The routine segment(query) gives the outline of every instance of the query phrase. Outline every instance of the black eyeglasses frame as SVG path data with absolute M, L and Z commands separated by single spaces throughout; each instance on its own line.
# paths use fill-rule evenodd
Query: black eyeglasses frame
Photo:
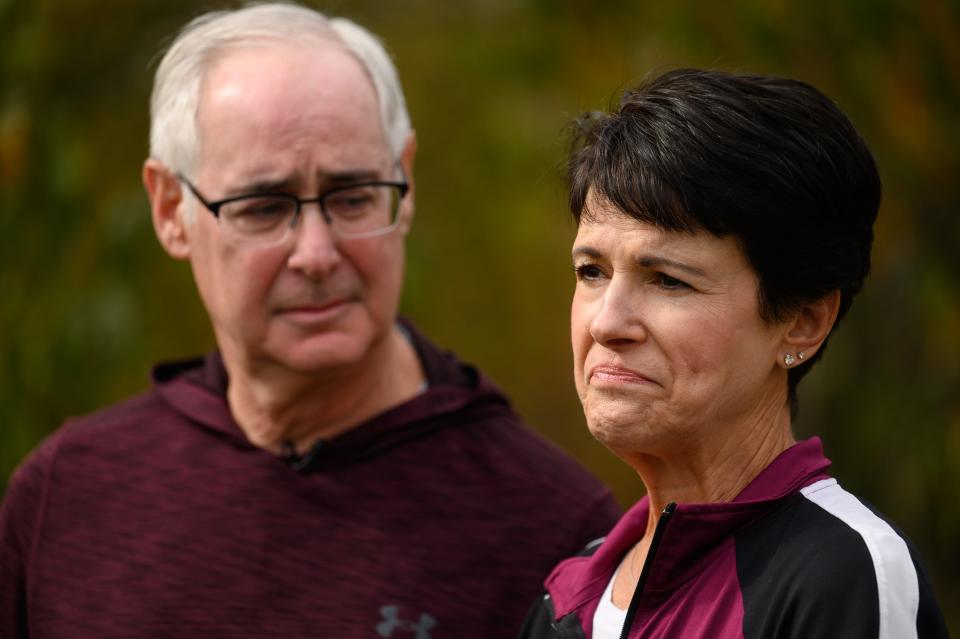
M 304 204 L 317 203 L 322 215 L 327 223 L 333 227 L 334 223 L 332 218 L 324 206 L 324 200 L 332 194 L 352 189 L 370 186 L 386 186 L 398 189 L 400 195 L 398 202 L 403 200 L 409 191 L 409 183 L 405 181 L 384 181 L 378 180 L 355 182 L 332 188 L 313 198 L 301 198 L 293 194 L 281 192 L 263 192 L 243 194 L 229 197 L 214 201 L 210 201 L 200 193 L 196 186 L 181 173 L 177 173 L 176 178 L 188 187 L 191 192 L 205 208 L 219 220 L 221 207 L 232 202 L 247 199 L 267 197 L 278 197 L 286 199 L 295 203 L 296 207 L 294 215 L 290 223 L 291 228 L 295 227 L 300 217 Z M 389 226 L 384 229 L 392 228 Z

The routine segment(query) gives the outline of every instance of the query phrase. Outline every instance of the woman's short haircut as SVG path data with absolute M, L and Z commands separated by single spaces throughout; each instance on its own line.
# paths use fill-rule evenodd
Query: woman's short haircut
M 669 231 L 694 232 L 704 230 L 716 236 L 735 238 L 758 275 L 760 312 L 766 322 L 782 321 L 806 302 L 817 300 L 834 290 L 840 291 L 838 320 L 844 316 L 869 271 L 873 230 L 882 188 L 873 156 L 848 119 L 829 98 L 808 84 L 796 80 L 704 70 L 680 69 L 659 76 L 623 93 L 619 107 L 610 113 L 589 113 L 575 121 L 568 168 L 570 210 L 578 224 L 592 214 L 586 207 L 588 193 L 635 219 Z M 796 385 L 822 351 L 789 371 L 789 391 L 793 402 Z
M 269 3 L 252 5 L 236 10 L 206 13 L 185 26 L 164 55 L 157 70 L 151 100 L 150 155 L 176 172 L 188 173 L 194 169 L 201 141 L 196 120 L 203 79 L 212 62 L 229 50 L 266 44 L 300 44 L 331 43 L 342 48 L 358 60 L 370 79 L 378 96 L 381 124 L 386 141 L 394 157 L 398 158 L 411 130 L 411 126 L 397 72 L 388 54 L 376 36 L 355 23 L 343 18 L 331 18 L 311 9 L 292 4 Z

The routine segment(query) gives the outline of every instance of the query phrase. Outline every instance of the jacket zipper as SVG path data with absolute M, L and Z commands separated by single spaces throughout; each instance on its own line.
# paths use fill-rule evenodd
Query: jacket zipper
M 649 570 L 657 550 L 665 528 L 677 505 L 675 502 L 669 502 L 663 510 L 659 519 L 639 578 L 638 583 L 627 610 L 623 627 L 621 632 L 620 639 L 627 639 L 644 589 Z

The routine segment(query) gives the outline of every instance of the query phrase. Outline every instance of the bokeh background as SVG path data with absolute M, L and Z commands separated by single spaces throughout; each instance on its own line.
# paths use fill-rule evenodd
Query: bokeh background
M 564 124 L 584 110 L 607 107 L 621 90 L 653 72 L 687 65 L 795 76 L 821 88 L 849 114 L 874 151 L 885 183 L 871 278 L 816 371 L 802 383 L 798 436 L 822 435 L 840 481 L 893 517 L 923 552 L 954 635 L 960 627 L 960 244 L 960 4 L 957 0 L 732 0 L 715 3 L 693 1 L 341 0 L 313 3 L 317 8 L 356 19 L 381 34 L 397 60 L 420 143 L 417 174 L 418 215 L 410 242 L 404 311 L 438 342 L 479 365 L 506 388 L 527 420 L 609 482 L 625 506 L 643 494 L 636 476 L 588 436 L 572 385 L 567 309 L 573 283 L 568 251 L 575 230 L 567 220 L 560 169 Z M 139 171 L 147 150 L 147 100 L 157 52 L 184 21 L 221 3 L 162 0 L 0 0 L 0 491 L 19 460 L 62 421 L 146 388 L 151 363 L 209 350 L 213 340 L 186 266 L 167 259 L 153 237 Z

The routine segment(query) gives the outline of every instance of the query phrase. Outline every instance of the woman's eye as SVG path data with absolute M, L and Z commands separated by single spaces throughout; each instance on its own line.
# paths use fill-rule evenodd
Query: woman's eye
M 582 265 L 578 265 L 574 267 L 574 271 L 578 280 L 595 280 L 603 276 L 602 270 L 598 266 L 591 264 L 584 264 Z
M 657 273 L 655 277 L 656 284 L 665 289 L 674 290 L 684 289 L 690 287 L 686 283 L 663 273 Z

